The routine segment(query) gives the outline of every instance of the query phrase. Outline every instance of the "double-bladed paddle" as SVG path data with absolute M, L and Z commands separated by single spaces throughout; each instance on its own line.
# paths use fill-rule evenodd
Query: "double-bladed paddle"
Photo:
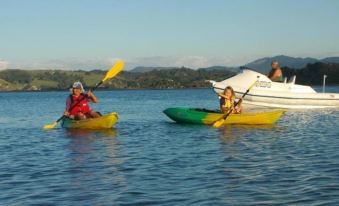
M 118 74 L 123 68 L 124 66 L 124 62 L 120 60 L 118 60 L 106 74 L 104 78 L 91 89 L 92 91 L 99 87 L 102 84 L 106 81 L 112 78 Z M 66 117 L 67 116 L 63 115 L 58 120 L 51 124 L 47 124 L 42 128 L 47 129 L 51 129 L 55 128 L 58 123 Z M 77 103 L 72 106 L 69 110 L 70 111 L 78 105 L 81 101 L 77 101 Z

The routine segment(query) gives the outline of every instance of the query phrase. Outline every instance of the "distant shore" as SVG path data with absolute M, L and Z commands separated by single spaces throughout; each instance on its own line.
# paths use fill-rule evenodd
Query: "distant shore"
M 187 68 L 175 68 L 177 69 L 159 70 L 154 70 L 146 72 L 128 72 L 124 71 L 110 81 L 109 81 L 104 84 L 102 89 L 171 89 L 194 88 L 208 88 L 212 85 L 205 80 L 213 79 L 219 82 L 236 74 L 236 72 L 227 70 L 217 70 L 213 71 L 205 70 L 194 70 Z M 81 81 L 85 87 L 90 88 L 100 81 L 105 74 L 105 71 L 100 71 L 96 70 L 90 71 L 74 71 L 52 70 L 5 70 L 0 72 L 0 91 L 57 91 L 69 89 L 74 81 Z
M 100 90 L 121 90 L 126 89 L 130 90 L 153 89 L 194 89 L 211 88 L 211 84 L 205 80 L 221 81 L 236 75 L 239 69 L 223 67 L 217 67 L 194 70 L 189 68 L 182 67 L 180 68 L 164 68 L 148 70 L 141 72 L 123 71 L 110 81 L 106 82 Z M 63 91 L 68 89 L 76 81 L 81 81 L 85 87 L 90 88 L 100 81 L 106 72 L 101 70 L 86 71 L 78 70 L 79 71 L 56 70 L 27 70 L 9 69 L 0 71 L 0 91 Z M 323 75 L 327 74 L 326 85 L 339 85 L 339 64 L 335 63 L 328 63 L 319 62 L 312 64 L 307 64 L 306 68 L 297 69 L 286 67 L 282 67 L 284 77 L 290 78 L 291 76 L 296 75 L 296 84 L 316 86 L 323 84 Z
M 194 87 L 196 88 L 137 88 L 139 89 L 131 88 L 118 89 L 110 88 L 105 88 L 97 89 L 96 92 L 101 91 L 138 91 L 157 90 L 169 91 L 172 90 L 205 90 L 214 89 L 211 87 L 202 87 L 198 88 Z M 69 89 L 61 89 L 59 90 L 20 90 L 4 91 L 0 90 L 0 93 L 35 93 L 54 92 L 69 92 Z M 321 89 L 322 87 L 322 85 L 306 85 L 317 89 Z M 339 87 L 339 84 L 329 84 L 331 85 L 326 85 L 326 88 L 330 87 Z M 86 91 L 88 91 L 88 88 L 85 88 Z

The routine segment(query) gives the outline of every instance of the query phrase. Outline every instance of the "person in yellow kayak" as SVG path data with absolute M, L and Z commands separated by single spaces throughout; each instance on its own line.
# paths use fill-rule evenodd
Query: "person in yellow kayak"
M 268 75 L 268 77 L 271 81 L 278 82 L 282 82 L 283 80 L 283 76 L 281 68 L 280 68 L 277 60 L 273 60 L 271 63 L 271 68 L 272 68 Z
M 237 114 L 241 113 L 243 109 L 242 108 L 241 103 L 241 99 L 240 102 L 236 107 L 235 104 L 235 93 L 232 87 L 231 86 L 227 86 L 224 90 L 223 93 L 220 93 L 218 94 L 220 98 L 220 110 L 222 113 L 226 113 L 230 112 L 231 109 L 232 111 L 232 113 Z
M 89 102 L 93 103 L 97 103 L 98 101 L 97 97 L 93 94 L 91 90 L 89 90 L 86 94 L 82 84 L 81 82 L 75 82 L 70 90 L 72 92 L 69 96 L 66 101 L 66 110 L 64 113 L 64 115 L 70 118 L 78 120 L 81 120 L 89 118 L 96 118 L 101 116 L 100 114 L 90 109 L 89 104 Z

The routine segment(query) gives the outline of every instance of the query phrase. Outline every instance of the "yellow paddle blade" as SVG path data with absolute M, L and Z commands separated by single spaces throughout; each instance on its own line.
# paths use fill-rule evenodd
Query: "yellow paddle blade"
M 115 76 L 122 70 L 124 66 L 124 62 L 122 60 L 118 60 L 106 74 L 106 75 L 102 81 L 104 82 L 109 79 L 113 78 Z
M 48 124 L 44 125 L 44 127 L 42 128 L 47 129 L 51 129 L 55 128 L 58 123 L 56 122 L 52 123 L 54 124 Z
M 213 127 L 217 128 L 221 127 L 224 123 L 224 122 L 225 121 L 223 117 L 221 120 L 216 121 L 213 125 Z

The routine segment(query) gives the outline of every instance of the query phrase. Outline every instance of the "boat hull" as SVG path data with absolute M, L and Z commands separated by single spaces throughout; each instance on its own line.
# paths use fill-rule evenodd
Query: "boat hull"
M 339 94 L 335 93 L 318 93 L 308 86 L 298 85 L 293 82 L 280 83 L 269 80 L 266 76 L 256 72 L 248 70 L 244 70 L 243 72 L 235 76 L 220 82 L 211 81 L 215 92 L 219 93 L 223 92 L 224 88 L 228 86 L 232 86 L 236 94 L 236 97 L 239 98 L 243 95 L 251 83 L 258 80 L 256 84 L 244 98 L 244 103 L 247 104 L 278 108 L 294 108 L 298 109 L 311 108 L 339 107 Z
M 182 108 L 178 107 L 176 108 L 169 108 L 163 111 L 168 117 L 176 122 L 181 123 L 199 124 L 212 125 L 216 121 L 223 117 L 224 114 L 209 110 L 204 109 L 188 108 Z M 277 111 L 263 112 L 254 113 L 238 114 L 233 114 L 229 115 L 227 119 L 224 122 L 225 125 L 231 124 L 250 125 L 268 125 L 275 124 L 278 119 L 284 114 L 284 110 L 275 110 Z
M 89 119 L 83 120 L 74 120 L 69 118 L 65 118 L 62 123 L 62 127 L 64 128 L 73 129 L 89 129 L 93 130 L 102 129 L 109 129 L 113 127 L 117 121 L 118 119 L 118 114 L 114 112 L 105 115 L 98 118 Z

